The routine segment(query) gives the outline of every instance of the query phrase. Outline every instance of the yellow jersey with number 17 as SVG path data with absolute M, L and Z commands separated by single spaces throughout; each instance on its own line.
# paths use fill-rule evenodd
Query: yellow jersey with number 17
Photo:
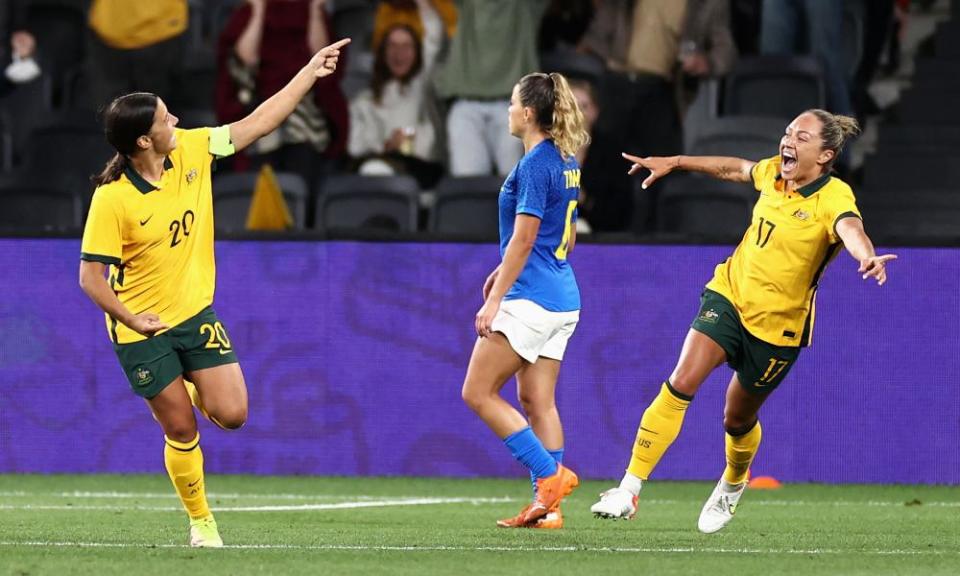
M 754 185 L 760 195 L 753 211 L 752 222 L 732 256 L 716 267 L 713 279 L 707 284 L 707 288 L 721 294 L 733 303 L 745 328 L 756 337 L 776 346 L 806 346 L 810 344 L 815 312 L 815 299 L 818 283 L 827 265 L 838 253 L 842 243 L 836 233 L 836 222 L 847 217 L 860 217 L 851 188 L 844 182 L 828 174 L 803 187 L 788 192 L 780 175 L 781 158 L 777 156 L 757 162 L 751 172 Z
M 118 180 L 98 187 L 94 193 L 82 240 L 81 259 L 109 264 L 109 283 L 121 301 L 132 314 L 156 313 L 167 326 L 173 327 L 192 317 L 212 303 L 215 285 L 214 236 L 211 175 L 213 159 L 233 154 L 228 125 L 213 129 L 175 130 L 177 145 L 165 161 L 163 175 L 159 183 L 150 183 L 129 166 Z M 116 345 L 136 342 L 146 338 L 107 315 L 106 320 L 111 339 Z

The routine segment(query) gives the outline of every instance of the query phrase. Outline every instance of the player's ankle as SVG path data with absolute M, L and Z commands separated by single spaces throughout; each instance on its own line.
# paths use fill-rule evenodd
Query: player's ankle
M 619 486 L 620 488 L 629 492 L 634 496 L 638 496 L 642 486 L 642 480 L 638 477 L 628 472 L 624 476 Z

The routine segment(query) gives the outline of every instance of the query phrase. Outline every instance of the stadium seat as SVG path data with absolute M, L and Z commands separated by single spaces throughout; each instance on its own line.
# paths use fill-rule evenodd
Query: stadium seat
M 867 157 L 864 166 L 864 190 L 872 195 L 874 190 L 899 190 L 902 198 L 905 191 L 928 188 L 937 189 L 950 189 L 960 178 L 960 153 L 953 149 L 948 153 L 937 155 L 926 154 L 922 151 L 909 153 L 901 152 L 875 154 Z
M 8 180 L 0 183 L 0 229 L 22 231 L 41 231 L 78 230 L 82 227 L 83 217 L 83 204 L 80 196 L 67 190 Z
M 937 58 L 951 59 L 955 60 L 960 58 L 960 22 L 956 21 L 947 21 L 939 24 L 935 33 L 935 53 Z
M 105 139 L 102 130 L 98 128 L 92 115 L 88 117 L 61 118 L 53 123 L 36 129 L 30 137 L 27 146 L 22 173 L 58 187 L 67 187 L 74 193 L 88 198 L 93 188 L 89 181 L 91 176 L 100 172 L 115 152 Z
M 657 227 L 659 232 L 678 233 L 699 238 L 728 242 L 737 242 L 749 225 L 752 217 L 752 208 L 757 195 L 750 185 L 726 182 L 687 174 L 672 175 L 657 183 L 663 186 L 658 197 Z
M 944 112 L 960 109 L 960 93 L 952 93 L 938 92 L 935 86 L 925 89 L 921 87 L 913 87 L 902 94 L 898 107 L 900 119 L 905 123 L 941 124 L 955 126 L 960 125 L 960 115 Z
M 955 60 L 946 59 L 918 58 L 915 63 L 912 85 L 928 87 L 940 92 L 955 94 L 960 94 L 960 74 L 957 74 L 958 64 Z
M 922 151 L 926 153 L 933 151 L 947 151 L 960 149 L 960 125 L 928 124 L 885 124 L 880 127 L 877 149 L 885 152 L 896 151 Z
M 497 236 L 499 227 L 499 192 L 502 182 L 502 178 L 489 176 L 450 178 L 442 179 L 436 189 L 436 200 L 430 214 L 429 229 L 434 232 L 465 235 L 488 238 Z
M 858 196 L 858 202 L 867 232 L 876 243 L 897 243 L 902 241 L 941 242 L 947 245 L 955 245 L 960 242 L 960 194 L 954 189 L 926 189 L 912 188 L 909 193 L 909 197 L 905 198 L 902 189 L 881 189 L 871 190 Z
M 234 173 L 214 174 L 213 183 L 213 199 L 216 229 L 223 231 L 236 231 L 245 229 L 250 205 L 258 175 L 256 171 L 255 172 Z M 279 172 L 275 175 L 294 222 L 294 229 L 303 229 L 305 225 L 308 188 L 301 176 L 296 174 Z
M 781 119 L 766 117 L 738 116 L 726 116 L 709 120 L 703 123 L 695 140 L 687 145 L 687 153 L 691 155 L 731 156 L 755 161 L 778 154 L 779 143 L 784 131 L 786 123 Z
M 418 202 L 419 190 L 416 180 L 408 176 L 390 176 L 376 177 L 347 174 L 328 177 L 323 184 L 323 192 L 317 203 L 316 227 L 324 230 L 365 228 L 409 232 L 417 230 Z
M 2 114 L 0 117 L 0 172 L 7 172 L 11 170 L 13 166 L 13 143 L 12 136 L 3 122 Z
M 814 59 L 806 57 L 778 56 L 760 56 L 740 59 L 725 78 L 724 96 L 721 115 L 738 115 L 769 116 L 789 120 L 808 108 L 823 108 L 825 101 L 825 89 L 820 66 Z

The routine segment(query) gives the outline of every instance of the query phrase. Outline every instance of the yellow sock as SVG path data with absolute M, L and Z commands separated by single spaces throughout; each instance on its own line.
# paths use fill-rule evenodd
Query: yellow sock
M 202 451 L 199 446 L 199 432 L 194 439 L 186 443 L 178 442 L 165 437 L 164 457 L 166 468 L 184 507 L 191 519 L 205 518 L 211 514 L 207 501 L 205 493 Z
M 626 471 L 643 480 L 647 480 L 660 459 L 679 434 L 687 408 L 692 398 L 674 391 L 668 382 L 664 382 L 658 395 L 644 413 L 638 430 L 630 464 Z
M 725 481 L 731 484 L 740 484 L 746 481 L 750 466 L 758 449 L 762 436 L 762 431 L 759 421 L 746 432 L 733 437 L 730 433 L 726 433 L 726 456 L 727 464 L 723 476 Z

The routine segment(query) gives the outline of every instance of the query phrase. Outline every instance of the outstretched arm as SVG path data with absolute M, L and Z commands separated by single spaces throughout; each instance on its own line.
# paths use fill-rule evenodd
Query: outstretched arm
M 862 279 L 873 278 L 877 280 L 878 285 L 883 285 L 886 281 L 885 263 L 898 257 L 894 254 L 882 255 L 876 255 L 873 244 L 865 232 L 862 222 L 859 218 L 851 216 L 839 219 L 835 226 L 837 234 L 843 242 L 847 250 L 860 264 L 858 272 L 862 274 Z
M 644 190 L 657 180 L 675 170 L 683 170 L 703 173 L 718 179 L 747 183 L 751 182 L 751 170 L 756 163 L 748 160 L 730 157 L 700 156 L 640 157 L 624 153 L 621 155 L 628 161 L 633 163 L 628 172 L 632 176 L 645 167 L 652 173 L 643 181 L 642 186 Z
M 330 75 L 335 71 L 341 48 L 350 42 L 350 39 L 343 39 L 321 49 L 312 58 L 285 87 L 264 102 L 246 117 L 230 125 L 230 133 L 231 141 L 238 152 L 259 138 L 273 131 L 293 112 L 297 105 L 313 86 L 316 79 Z

